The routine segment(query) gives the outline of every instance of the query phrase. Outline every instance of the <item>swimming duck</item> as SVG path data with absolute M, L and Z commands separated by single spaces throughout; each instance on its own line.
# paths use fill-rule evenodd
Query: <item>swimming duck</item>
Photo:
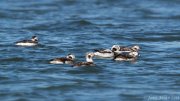
M 24 40 L 16 42 L 15 45 L 22 46 L 34 46 L 38 44 L 38 40 L 37 36 L 32 36 L 31 40 Z
M 95 65 L 92 58 L 93 58 L 94 54 L 95 53 L 89 52 L 91 53 L 87 53 L 86 56 L 86 62 L 78 62 L 73 65 L 74 67 L 87 66 L 95 66 Z
M 69 54 L 65 57 L 57 58 L 50 60 L 50 63 L 53 64 L 73 64 L 75 59 L 75 55 L 71 54 Z
M 94 55 L 98 57 L 106 58 L 110 58 L 114 57 L 114 52 L 112 50 L 108 49 L 98 49 L 100 50 L 96 49 Z
M 137 58 L 138 54 L 138 52 L 123 52 L 123 53 L 116 55 L 113 60 L 120 61 L 128 61 L 135 60 Z
M 117 45 L 113 45 L 111 49 L 114 53 L 115 51 L 115 54 L 120 54 L 124 52 L 138 52 L 140 49 L 141 48 L 137 45 L 131 46 L 133 47 L 121 46 Z

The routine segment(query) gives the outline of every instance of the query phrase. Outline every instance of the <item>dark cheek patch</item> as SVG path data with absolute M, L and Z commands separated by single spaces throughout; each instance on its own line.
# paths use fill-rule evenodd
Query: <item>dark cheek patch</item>
M 89 56 L 88 54 L 88 58 L 91 58 L 90 54 Z
M 113 48 L 112 51 L 117 51 L 117 49 L 115 48 Z
M 70 59 L 73 59 L 71 58 L 73 57 L 69 56 Z

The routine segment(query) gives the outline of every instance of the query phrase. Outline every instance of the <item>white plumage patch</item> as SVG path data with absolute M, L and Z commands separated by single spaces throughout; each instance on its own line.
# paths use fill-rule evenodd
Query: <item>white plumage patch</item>
M 21 46 L 34 46 L 38 44 L 36 43 L 26 43 L 18 42 L 20 43 L 16 43 L 16 45 Z
M 120 61 L 131 61 L 135 59 L 133 58 L 126 59 L 124 58 L 116 58 L 113 60 Z
M 95 52 L 95 54 L 94 52 L 95 56 L 106 58 L 112 58 L 114 55 L 113 51 L 112 53 L 105 53 Z
M 51 64 L 65 64 L 61 61 L 56 61 L 52 60 L 54 61 L 50 61 Z
M 127 59 L 119 58 L 115 58 L 114 60 L 119 61 L 123 61 Z

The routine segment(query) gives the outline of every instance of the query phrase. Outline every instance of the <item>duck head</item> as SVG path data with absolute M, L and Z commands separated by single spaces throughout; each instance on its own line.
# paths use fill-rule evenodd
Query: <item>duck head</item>
M 90 52 L 91 53 L 87 53 L 86 56 L 86 61 L 89 62 L 93 62 L 93 59 L 92 59 L 94 55 L 94 53 Z
M 72 60 L 76 59 L 75 58 L 75 55 L 72 54 L 68 54 L 66 58 L 68 58 Z
M 32 36 L 31 40 L 34 41 L 32 42 L 38 41 L 38 37 L 36 36 Z
M 113 52 L 120 50 L 120 46 L 118 45 L 113 45 L 111 49 L 112 53 Z
M 136 52 L 140 50 L 140 47 L 138 45 L 134 45 L 134 47 L 133 45 L 131 49 Z

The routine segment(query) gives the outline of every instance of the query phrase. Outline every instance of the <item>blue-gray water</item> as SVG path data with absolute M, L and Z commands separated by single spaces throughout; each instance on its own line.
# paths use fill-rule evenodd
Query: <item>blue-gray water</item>
M 157 101 L 180 101 L 180 16 L 180 0 L 1 0 L 0 3 L 0 100 L 3 101 L 94 101 Z M 73 68 L 68 65 L 53 65 L 48 63 L 48 60 L 52 59 L 52 58 L 64 56 L 69 53 L 74 53 L 76 56 L 78 61 L 85 61 L 84 57 L 85 53 L 97 48 L 110 48 L 113 44 L 126 45 L 131 45 L 136 44 L 141 46 L 140 56 L 136 62 L 116 62 L 106 59 L 94 59 L 97 66 L 95 67 L 83 68 Z M 33 35 L 37 35 L 40 40 L 40 45 L 33 47 L 18 47 L 14 45 L 16 41 L 29 38 Z

